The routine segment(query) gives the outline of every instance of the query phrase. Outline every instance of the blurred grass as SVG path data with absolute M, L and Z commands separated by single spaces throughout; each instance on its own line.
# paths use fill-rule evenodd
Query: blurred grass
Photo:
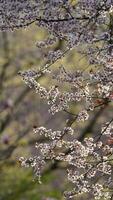
M 31 171 L 31 170 L 28 169 L 26 170 L 15 165 L 15 166 L 10 167 L 6 166 L 3 169 L 2 167 L 2 172 L 0 176 L 0 182 L 3 184 L 0 184 L 0 200 L 24 200 L 40 200 L 45 197 L 52 197 L 56 198 L 60 200 L 62 199 L 62 194 L 54 185 L 52 186 L 51 182 L 57 178 L 55 174 L 46 174 L 46 175 L 42 177 L 42 184 L 38 184 L 38 181 L 34 180 L 33 179 L 33 175 Z

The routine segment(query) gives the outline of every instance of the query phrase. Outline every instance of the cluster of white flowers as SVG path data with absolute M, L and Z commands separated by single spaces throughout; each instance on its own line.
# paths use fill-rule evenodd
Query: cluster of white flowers
M 77 119 L 78 123 L 79 121 L 83 121 L 88 120 L 89 116 L 89 115 L 86 110 L 82 110 L 78 115 Z
M 113 123 L 108 122 L 103 126 L 101 131 L 102 135 L 106 135 L 111 136 L 113 135 Z

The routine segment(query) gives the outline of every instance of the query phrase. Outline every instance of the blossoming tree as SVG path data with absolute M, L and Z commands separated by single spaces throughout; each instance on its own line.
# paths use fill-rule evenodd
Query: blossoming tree
M 98 109 L 99 112 L 108 107 L 112 103 L 113 97 L 113 0 L 80 0 L 76 1 L 60 0 L 55 0 L 45 1 L 35 0 L 31 1 L 27 0 L 8 1 L 2 0 L 0 3 L 0 31 L 12 31 L 21 28 L 26 28 L 34 23 L 39 27 L 42 27 L 48 31 L 48 38 L 36 44 L 41 50 L 54 45 L 59 41 L 63 42 L 64 47 L 62 49 L 48 50 L 46 55 L 47 64 L 35 70 L 22 71 L 18 73 L 29 87 L 34 89 L 40 96 L 40 97 L 46 101 L 49 107 L 48 113 L 49 111 L 52 116 L 59 112 L 64 112 L 69 114 L 65 122 L 64 128 L 61 130 L 52 130 L 42 126 L 40 127 L 35 126 L 33 131 L 49 139 L 48 141 L 43 143 L 36 143 L 37 156 L 26 158 L 21 157 L 20 159 L 22 166 L 28 167 L 32 167 L 40 183 L 41 181 L 41 175 L 48 161 L 51 160 L 54 166 L 55 164 L 58 168 L 58 163 L 65 162 L 67 167 L 67 178 L 73 185 L 72 191 L 65 191 L 63 196 L 67 199 L 70 199 L 85 193 L 93 199 L 113 199 L 113 134 L 113 117 L 104 123 L 100 124 L 101 131 L 97 134 L 87 138 L 87 130 L 80 134 L 77 139 L 76 132 L 76 126 L 74 129 L 72 124 L 79 123 L 84 123 L 84 121 L 89 120 L 91 113 Z M 57 61 L 65 57 L 72 49 L 88 59 L 88 65 L 83 67 L 83 69 L 76 68 L 72 71 L 69 71 L 68 67 L 61 65 L 56 73 L 52 68 Z M 51 76 L 52 78 L 58 84 L 51 84 L 50 88 L 42 86 L 39 82 L 40 77 L 44 75 Z M 70 107 L 71 103 L 77 103 L 78 101 L 81 106 L 81 110 L 77 113 L 71 112 Z M 62 91 L 61 87 L 63 83 L 68 89 Z

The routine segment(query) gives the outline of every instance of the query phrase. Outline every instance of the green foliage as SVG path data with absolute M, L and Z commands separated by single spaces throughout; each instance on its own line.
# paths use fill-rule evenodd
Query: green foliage
M 43 186 L 42 184 L 38 184 L 37 180 L 33 180 L 33 176 L 31 171 L 29 170 L 22 169 L 17 165 L 13 165 L 15 166 L 7 166 L 2 168 L 2 172 L 0 176 L 0 200 L 24 200 L 22 199 L 29 200 L 40 200 L 45 197 L 53 197 L 60 200 L 62 199 L 61 193 L 55 186 L 51 184 L 53 180 L 55 180 L 56 177 L 55 174 L 47 174 L 42 178 Z

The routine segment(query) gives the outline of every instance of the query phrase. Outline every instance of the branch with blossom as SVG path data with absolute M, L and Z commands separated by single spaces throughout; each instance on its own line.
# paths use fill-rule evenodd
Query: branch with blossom
M 80 195 L 85 193 L 90 197 L 96 199 L 108 199 L 112 198 L 113 192 L 113 183 L 112 179 L 113 171 L 112 167 L 113 163 L 113 146 L 112 148 L 113 140 L 112 132 L 113 130 L 113 121 L 112 119 L 103 126 L 101 124 L 102 130 L 97 136 L 87 137 L 80 139 L 75 138 L 76 134 L 76 128 L 72 129 L 72 125 L 82 123 L 90 119 L 90 115 L 97 109 L 101 109 L 108 108 L 113 99 L 113 20 L 113 4 L 112 0 L 86 0 L 78 0 L 74 7 L 68 0 L 60 0 L 40 1 L 34 0 L 33 2 L 27 1 L 18 1 L 14 2 L 10 1 L 7 2 L 1 1 L 0 26 L 1 31 L 19 28 L 26 27 L 35 22 L 37 26 L 48 30 L 49 36 L 47 40 L 37 43 L 37 48 L 42 49 L 53 45 L 59 39 L 64 42 L 65 49 L 59 50 L 60 49 L 48 51 L 44 58 L 47 62 L 47 64 L 38 70 L 30 70 L 19 73 L 27 85 L 40 95 L 40 97 L 46 101 L 52 116 L 60 112 L 64 112 L 70 114 L 70 118 L 66 120 L 65 126 L 60 130 L 52 130 L 42 126 L 34 128 L 34 132 L 48 139 L 48 142 L 36 143 L 37 155 L 29 158 L 20 158 L 22 166 L 28 167 L 32 167 L 40 183 L 41 181 L 41 174 L 48 160 L 67 163 L 67 178 L 73 185 L 73 190 L 64 192 L 65 199 L 70 199 L 77 195 Z M 68 70 L 68 66 L 60 65 L 56 74 L 52 68 L 57 61 L 67 56 L 67 55 L 72 49 L 86 56 L 88 61 L 88 66 L 81 70 L 80 69 Z M 39 77 L 43 74 L 49 75 L 53 81 L 55 80 L 58 84 L 51 84 L 51 87 L 45 87 L 39 83 Z M 80 107 L 80 111 L 75 113 L 70 112 L 71 103 L 79 103 Z M 62 84 L 68 86 L 67 88 L 62 90 Z

